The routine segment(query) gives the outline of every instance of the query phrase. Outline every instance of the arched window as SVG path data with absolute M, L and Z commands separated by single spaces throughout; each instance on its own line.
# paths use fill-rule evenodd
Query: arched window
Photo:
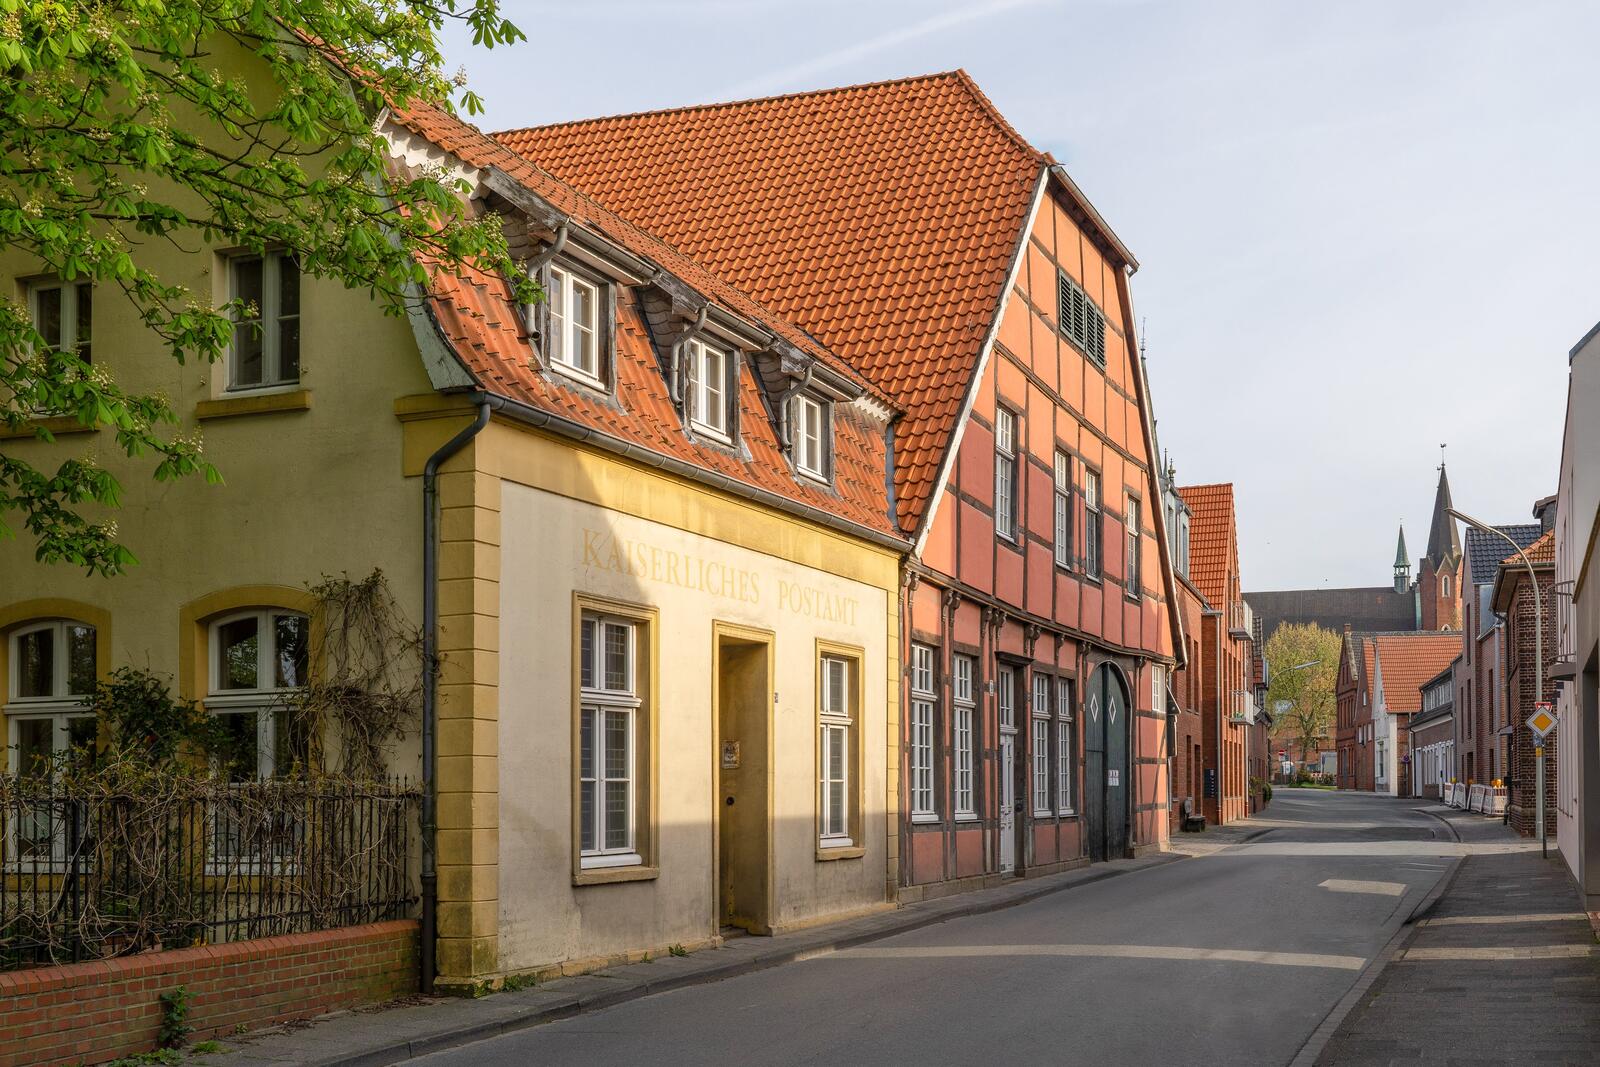
M 223 720 L 232 743 L 225 771 L 231 779 L 266 778 L 305 761 L 305 738 L 294 736 L 284 713 L 290 696 L 306 684 L 309 659 L 309 620 L 304 614 L 283 609 L 263 608 L 226 614 L 210 623 L 208 681 L 206 710 Z
M 5 712 L 8 729 L 9 770 L 13 773 L 46 773 L 55 758 L 79 747 L 93 745 L 96 723 L 86 704 L 93 694 L 97 671 L 96 628 L 75 620 L 55 619 L 24 623 L 7 634 L 9 659 Z

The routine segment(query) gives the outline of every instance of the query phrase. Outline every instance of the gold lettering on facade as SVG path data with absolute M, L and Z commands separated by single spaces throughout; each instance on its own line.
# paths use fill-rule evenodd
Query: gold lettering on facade
M 585 569 L 607 570 L 633 578 L 660 583 L 754 605 L 761 604 L 761 575 L 745 567 L 640 541 L 622 539 L 607 531 L 584 529 L 580 565 Z M 858 599 L 815 586 L 777 579 L 777 609 L 846 626 L 855 626 L 859 613 Z

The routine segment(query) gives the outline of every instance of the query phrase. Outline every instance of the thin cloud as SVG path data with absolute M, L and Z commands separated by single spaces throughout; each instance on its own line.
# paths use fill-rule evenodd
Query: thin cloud
M 1040 5 L 1045 0 L 992 0 L 974 7 L 961 7 L 938 14 L 867 40 L 858 42 L 776 71 L 771 71 L 720 90 L 714 96 L 718 99 L 735 99 L 759 95 L 801 84 L 815 74 L 853 63 L 864 58 L 934 34 L 940 33 L 971 22 L 989 18 L 1022 8 Z

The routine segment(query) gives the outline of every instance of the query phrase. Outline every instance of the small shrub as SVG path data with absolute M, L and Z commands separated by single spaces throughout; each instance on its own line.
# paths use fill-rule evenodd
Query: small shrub
M 679 942 L 669 946 L 669 954 L 674 957 L 685 957 L 689 954 L 687 949 Z

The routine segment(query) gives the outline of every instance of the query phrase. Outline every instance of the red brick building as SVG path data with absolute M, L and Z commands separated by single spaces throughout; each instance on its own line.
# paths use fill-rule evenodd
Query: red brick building
M 1537 799 L 1535 741 L 1526 723 L 1540 694 L 1537 686 L 1535 604 L 1530 578 L 1520 556 L 1511 553 L 1501 562 L 1493 590 L 1492 605 L 1505 620 L 1506 635 L 1503 672 L 1507 713 L 1506 737 L 1508 805 L 1510 824 L 1524 835 L 1535 835 Z M 1542 599 L 1543 615 L 1543 666 L 1547 671 L 1557 659 L 1555 576 L 1555 545 L 1553 532 L 1546 532 L 1524 550 L 1533 567 Z M 1558 757 L 1556 733 L 1550 732 L 1544 743 L 1545 767 L 1545 835 L 1555 835 L 1556 783 Z M 1546 680 L 1543 689 L 1543 698 L 1554 703 L 1554 686 Z
M 1337 687 L 1338 723 L 1340 741 L 1339 787 L 1398 796 L 1410 795 L 1408 747 L 1410 717 L 1421 709 L 1421 686 L 1444 671 L 1459 653 L 1459 637 L 1448 632 L 1366 633 L 1346 632 Z
M 1339 789 L 1372 789 L 1370 749 L 1371 697 L 1373 688 L 1371 634 L 1353 632 L 1347 625 L 1343 634 L 1336 688 L 1336 743 L 1338 754 L 1336 782 Z M 1364 766 L 1367 772 L 1364 778 L 1361 771 Z
M 1259 703 L 1254 688 L 1254 627 L 1250 607 L 1242 600 L 1236 517 L 1231 483 L 1182 487 L 1178 490 L 1192 514 L 1190 576 L 1205 601 L 1200 632 L 1202 757 L 1205 777 L 1202 809 L 1209 822 L 1221 824 L 1242 818 L 1249 813 L 1248 749 L 1250 729 L 1259 717 Z
M 1175 486 L 1173 470 L 1169 464 L 1164 473 L 1167 520 L 1166 524 L 1186 652 L 1183 663 L 1170 680 L 1169 750 L 1171 757 L 1172 826 L 1175 831 L 1181 824 L 1187 800 L 1189 811 L 1199 815 L 1203 809 L 1204 781 L 1202 747 L 1202 698 L 1205 681 L 1200 645 L 1204 614 L 1210 607 L 1190 580 L 1190 529 L 1193 517 Z
M 904 573 L 899 885 L 904 898 L 951 891 L 1024 870 L 1042 872 L 1164 845 L 1170 804 L 1166 676 L 1183 641 L 1165 541 L 1148 394 L 1138 353 L 1128 287 L 1136 260 L 1063 169 L 1009 126 L 964 72 L 847 88 L 512 131 L 495 136 L 628 219 L 665 238 L 806 329 L 857 369 L 902 412 L 889 440 L 898 521 L 915 546 Z

